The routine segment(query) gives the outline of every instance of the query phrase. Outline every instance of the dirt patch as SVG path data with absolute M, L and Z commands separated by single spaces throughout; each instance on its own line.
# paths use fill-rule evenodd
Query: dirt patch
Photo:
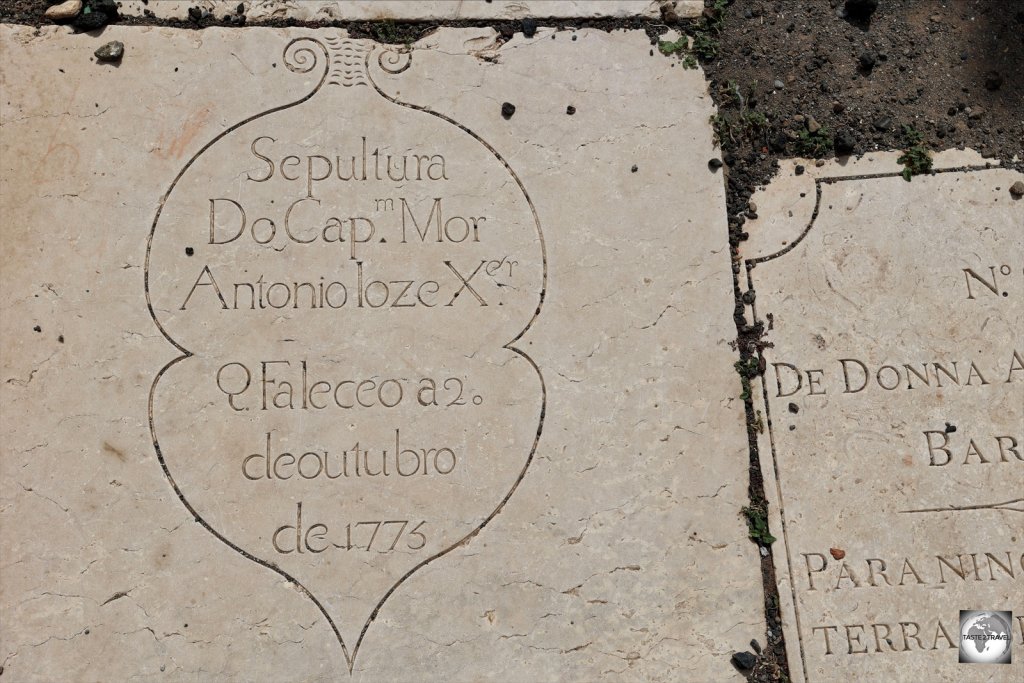
M 717 125 L 727 166 L 730 216 L 742 215 L 752 190 L 772 178 L 776 159 L 795 156 L 834 157 L 838 143 L 850 146 L 855 154 L 884 149 L 909 149 L 919 134 L 924 147 L 933 150 L 967 146 L 1021 169 L 1024 150 L 1024 2 L 996 0 L 879 0 L 868 22 L 846 17 L 846 0 L 740 0 L 730 3 L 723 22 L 717 58 L 703 64 L 721 113 Z

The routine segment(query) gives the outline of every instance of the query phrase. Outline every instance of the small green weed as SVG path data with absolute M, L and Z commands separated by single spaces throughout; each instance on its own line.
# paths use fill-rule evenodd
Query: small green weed
M 688 35 L 684 35 L 674 41 L 658 41 L 658 49 L 664 56 L 679 56 L 683 68 L 692 69 L 697 67 L 699 62 L 707 62 L 717 57 L 719 50 L 719 42 L 717 37 L 721 32 L 724 22 L 727 8 L 730 0 L 716 0 L 698 23 L 693 25 Z
M 708 61 L 717 57 L 719 45 L 717 40 L 712 37 L 710 33 L 702 31 L 696 31 L 694 37 L 692 50 L 694 54 L 702 60 Z
M 736 141 L 732 134 L 733 124 L 729 117 L 720 114 L 716 114 L 709 117 L 709 122 L 712 126 L 714 134 L 714 140 L 715 144 L 720 146 L 722 141 L 727 138 L 731 141 Z
M 898 163 L 905 165 L 901 175 L 907 182 L 911 181 L 912 176 L 928 173 L 932 170 L 933 163 L 930 152 L 923 144 L 923 135 L 911 126 L 903 125 L 903 131 L 908 147 L 898 159 Z
M 746 378 L 752 378 L 757 377 L 760 373 L 760 363 L 758 357 L 754 356 L 750 356 L 745 360 L 739 360 L 734 363 L 734 368 L 736 369 L 737 373 Z
M 750 133 L 754 133 L 762 131 L 768 128 L 769 124 L 769 120 L 764 113 L 756 111 L 747 111 L 741 116 L 744 126 Z
M 658 44 L 659 51 L 664 55 L 668 56 L 677 54 L 681 54 L 688 50 L 689 42 L 688 37 L 684 35 L 675 41 L 659 41 Z
M 768 526 L 767 511 L 764 507 L 758 506 L 747 506 L 742 508 L 741 512 L 746 520 L 748 528 L 748 534 L 751 540 L 766 546 L 773 544 L 777 540 L 770 532 Z
M 742 391 L 740 397 L 741 401 L 746 401 L 750 399 L 752 395 L 751 390 L 750 380 L 746 376 L 742 376 L 741 381 Z
M 678 55 L 680 58 L 682 66 L 686 69 L 693 69 L 697 68 L 698 64 L 697 60 L 690 48 L 690 39 L 685 35 L 674 41 L 659 41 L 658 46 L 660 52 L 667 56 Z
M 797 139 L 794 143 L 794 150 L 797 155 L 809 158 L 816 158 L 823 157 L 833 149 L 833 140 L 831 135 L 827 129 L 823 127 L 816 132 L 812 133 L 805 129 L 801 130 Z

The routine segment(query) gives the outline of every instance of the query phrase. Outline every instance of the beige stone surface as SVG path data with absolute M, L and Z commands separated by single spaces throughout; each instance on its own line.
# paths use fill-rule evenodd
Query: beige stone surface
M 1024 202 L 1012 199 L 1008 188 L 1021 174 L 993 167 L 970 151 L 937 154 L 935 175 L 901 179 L 895 153 L 794 171 L 797 162 L 782 165 L 780 176 L 754 198 L 763 218 L 746 223 L 752 239 L 743 247 L 748 283 L 757 293 L 750 315 L 767 325 L 764 380 L 754 385 L 755 405 L 766 427 L 758 443 L 778 541 L 773 547 L 793 679 L 811 682 L 847 680 L 1020 681 L 1024 672 L 1022 649 L 1024 557 L 1024 225 Z M 958 664 L 959 610 L 1012 610 L 1013 664 Z
M 651 18 L 660 17 L 662 4 L 672 5 L 679 17 L 697 17 L 703 9 L 703 0 L 561 0 L 432 0 L 246 0 L 241 3 L 237 0 L 156 0 L 146 3 L 139 0 L 123 0 L 120 12 L 126 16 L 142 16 L 147 9 L 157 18 L 172 19 L 187 19 L 190 6 L 210 11 L 217 17 L 236 13 L 238 5 L 243 4 L 248 22 L 258 22 L 289 18 L 306 21 L 352 20 L 386 20 L 521 19 L 527 17 L 550 18 L 625 17 L 641 16 Z
M 2 392 L 0 655 L 4 681 L 183 680 L 327 681 L 626 681 L 739 680 L 728 656 L 764 634 L 759 558 L 737 513 L 746 500 L 748 452 L 733 351 L 732 293 L 721 174 L 709 172 L 711 103 L 701 74 L 654 55 L 644 32 L 521 35 L 498 47 L 491 29 L 443 30 L 403 54 L 332 32 L 109 27 L 100 37 L 4 25 L 2 87 Z M 91 52 L 112 38 L 126 44 L 120 66 L 95 64 Z M 502 118 L 502 102 L 516 104 L 514 117 Z

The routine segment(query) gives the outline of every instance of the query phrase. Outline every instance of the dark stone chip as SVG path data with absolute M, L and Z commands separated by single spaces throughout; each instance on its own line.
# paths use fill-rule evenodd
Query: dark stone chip
M 878 0 L 846 0 L 845 5 L 845 9 L 847 17 L 860 21 L 867 21 L 878 8 Z
M 105 62 L 117 62 L 122 59 L 124 52 L 124 45 L 119 41 L 110 41 L 99 48 L 94 52 L 94 56 L 100 61 Z
M 732 662 L 739 668 L 743 670 L 751 670 L 756 665 L 757 657 L 752 653 L 745 651 L 733 653 L 732 658 Z
M 107 24 L 109 20 L 108 16 L 105 12 L 99 11 L 93 11 L 88 13 L 81 13 L 76 17 L 72 23 L 74 27 L 83 31 L 89 31 L 101 28 Z
M 848 156 L 854 152 L 856 145 L 856 139 L 853 134 L 849 129 L 844 129 L 837 134 L 834 139 L 834 149 L 837 156 Z

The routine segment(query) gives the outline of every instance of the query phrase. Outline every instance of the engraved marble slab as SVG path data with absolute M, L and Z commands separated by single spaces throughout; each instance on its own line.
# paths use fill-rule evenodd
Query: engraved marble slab
M 99 37 L 5 25 L 3 62 L 2 477 L 2 660 L 5 680 L 59 680 L 656 681 L 740 679 L 728 657 L 764 633 L 759 557 L 737 512 L 746 500 L 748 452 L 733 351 L 732 290 L 721 175 L 710 171 L 712 104 L 701 75 L 651 53 L 644 32 L 540 32 L 499 45 L 493 29 L 440 30 L 410 49 L 395 50 L 331 30 L 110 28 Z M 91 51 L 111 38 L 127 46 L 120 66 L 96 64 Z
M 140 0 L 124 0 L 121 4 L 121 13 L 126 16 L 141 16 L 147 11 L 161 19 L 187 19 L 189 8 L 199 8 L 213 13 L 216 18 L 236 14 L 239 4 L 243 5 L 247 21 L 254 22 L 282 19 L 292 19 L 304 21 L 357 20 L 400 20 L 511 19 L 534 18 L 660 17 L 662 4 L 670 4 L 679 17 L 698 17 L 704 8 L 702 0 L 497 0 L 490 2 L 483 0 L 245 0 L 161 0 L 145 3 Z
M 753 390 L 765 428 L 758 442 L 779 541 L 773 546 L 793 678 L 811 683 L 838 680 L 1020 681 L 1024 675 L 1024 390 L 1024 206 L 1007 191 L 1021 174 L 993 167 L 970 151 L 937 155 L 937 174 L 903 180 L 895 152 L 819 167 L 800 159 L 784 165 L 778 178 L 754 198 L 764 218 L 748 222 L 751 241 L 744 246 L 747 284 L 757 291 L 751 314 L 766 326 L 763 379 Z M 960 610 L 1013 611 L 1010 623 L 1000 633 L 1012 638 L 1012 664 L 959 664 Z

